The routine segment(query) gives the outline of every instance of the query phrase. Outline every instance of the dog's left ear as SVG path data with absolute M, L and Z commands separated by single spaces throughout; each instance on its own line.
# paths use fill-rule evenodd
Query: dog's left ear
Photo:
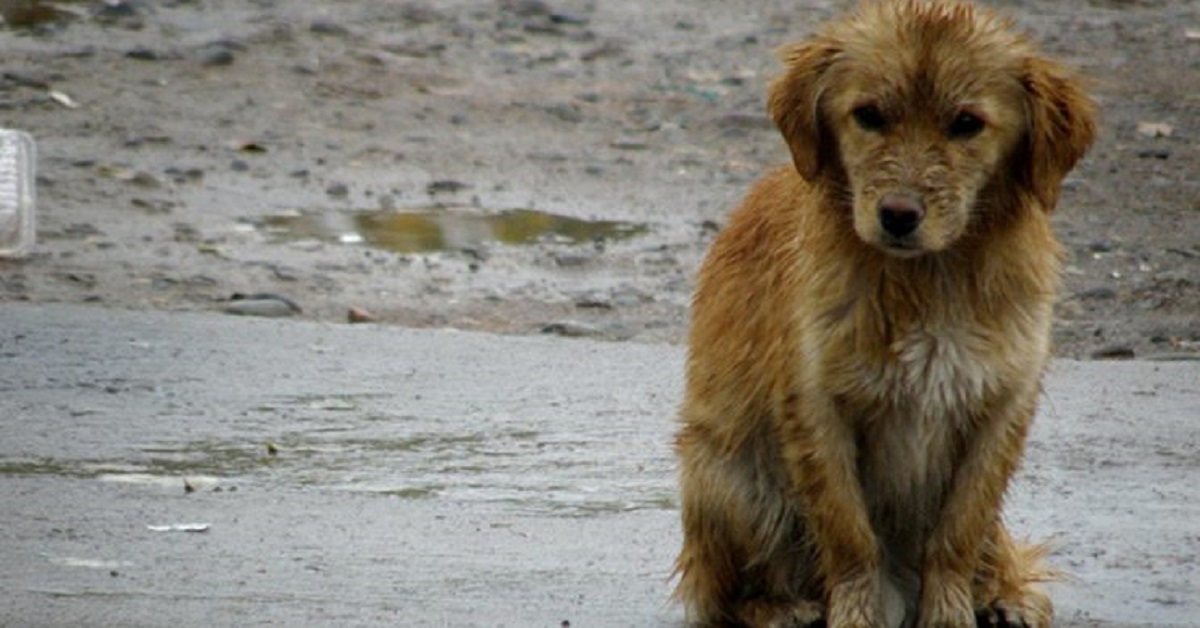
M 820 109 L 822 86 L 821 78 L 839 51 L 832 43 L 818 39 L 784 47 L 779 52 L 779 56 L 786 66 L 786 71 L 772 82 L 769 89 L 768 110 L 786 140 L 797 169 L 806 180 L 814 180 L 820 173 L 833 149 L 832 140 L 824 129 Z
M 1096 106 L 1077 80 L 1052 62 L 1034 58 L 1027 62 L 1022 82 L 1027 94 L 1028 135 L 1025 155 L 1017 155 L 1025 161 L 1017 166 L 1024 171 L 1022 179 L 1046 212 L 1053 211 L 1057 202 L 1061 181 L 1093 143 L 1096 130 Z

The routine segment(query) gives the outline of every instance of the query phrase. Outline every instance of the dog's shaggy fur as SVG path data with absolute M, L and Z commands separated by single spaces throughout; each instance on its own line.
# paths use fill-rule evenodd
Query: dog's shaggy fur
M 700 274 L 693 315 L 681 431 L 678 436 L 684 543 L 677 565 L 678 593 L 694 622 L 707 625 L 804 626 L 824 621 L 832 628 L 897 626 L 968 627 L 980 620 L 1003 626 L 1043 627 L 1052 622 L 1051 602 L 1034 584 L 1045 577 L 1039 549 L 1014 544 L 1000 517 L 1002 499 L 1023 451 L 1049 353 L 1051 316 L 1062 256 L 1049 222 L 1062 179 L 1089 147 L 1094 136 L 1094 106 L 1072 74 L 1045 58 L 1005 20 L 984 9 L 946 1 L 871 2 L 782 53 L 787 70 L 770 86 L 769 106 L 795 161 L 758 182 L 714 244 Z

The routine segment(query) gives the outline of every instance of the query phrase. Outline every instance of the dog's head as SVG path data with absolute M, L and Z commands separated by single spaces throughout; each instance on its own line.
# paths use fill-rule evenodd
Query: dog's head
M 1063 68 L 1039 56 L 1033 46 L 1005 20 L 968 4 L 911 0 L 866 3 L 848 19 L 834 23 L 808 41 L 783 49 L 786 72 L 770 85 L 769 110 L 786 139 L 800 175 L 811 181 L 823 180 L 848 192 L 855 230 L 864 241 L 900 257 L 950 248 L 975 222 L 988 222 L 987 215 L 1038 205 L 1046 211 L 1054 209 L 1061 180 L 1090 146 L 1095 132 L 1094 105 L 1074 78 Z

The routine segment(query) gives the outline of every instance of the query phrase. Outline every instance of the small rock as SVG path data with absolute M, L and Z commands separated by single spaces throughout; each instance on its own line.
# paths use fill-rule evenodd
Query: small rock
M 261 143 L 254 141 L 245 140 L 247 141 L 237 141 L 232 143 L 231 146 L 237 152 L 252 154 L 260 154 L 267 153 L 268 149 Z
M 1157 122 L 1140 121 L 1137 125 L 1136 129 L 1138 134 L 1150 138 L 1161 138 L 1170 137 L 1173 133 L 1173 128 L 1170 124 Z
M 245 295 L 239 293 L 232 296 L 224 311 L 228 314 L 267 317 L 286 317 L 301 313 L 301 308 L 292 300 L 282 296 L 266 293 L 260 293 Z
M 1135 351 L 1132 346 L 1125 344 L 1112 344 L 1100 348 L 1093 351 L 1090 355 L 1092 359 L 1114 360 L 1131 359 L 1135 357 Z
M 470 188 L 470 185 L 456 180 L 436 180 L 429 183 L 426 188 L 427 193 L 431 195 L 441 193 L 456 193 Z
M 350 31 L 343 25 L 324 19 L 318 19 L 310 23 L 309 29 L 313 34 L 340 37 L 345 37 L 350 35 Z
M 142 47 L 138 47 L 128 51 L 125 53 L 125 57 L 136 60 L 149 61 L 157 61 L 159 58 L 158 54 L 154 51 L 150 49 Z
M 1117 296 L 1116 291 L 1108 287 L 1101 286 L 1088 289 L 1077 293 L 1077 296 L 1082 299 L 1097 300 L 1104 300 L 1113 299 Z
M 561 103 L 545 107 L 545 111 L 551 115 L 565 122 L 574 123 L 578 123 L 584 121 L 584 116 L 579 106 L 571 103 Z
M 138 172 L 130 181 L 131 183 L 140 187 L 151 189 L 159 188 L 161 185 L 158 179 L 149 173 L 143 172 Z
M 613 302 L 607 295 L 600 293 L 588 295 L 579 298 L 575 303 L 575 307 L 579 309 L 602 310 L 610 310 L 614 307 Z
M 619 57 L 626 53 L 626 49 L 624 45 L 615 41 L 605 41 L 598 46 L 583 53 L 580 57 L 581 61 L 587 62 L 591 62 L 608 57 Z
M 232 65 L 235 60 L 233 52 L 227 49 L 218 49 L 206 53 L 201 60 L 201 64 L 206 67 L 220 67 Z
M 541 328 L 541 333 L 557 335 L 565 337 L 593 337 L 602 335 L 602 331 L 598 328 L 584 323 L 573 321 L 562 321 L 548 324 Z
M 592 261 L 592 257 L 588 255 L 576 253 L 555 253 L 553 257 L 555 262 L 559 267 L 570 268 L 577 268 L 585 266 Z
M 347 319 L 349 323 L 353 324 L 374 322 L 378 319 L 374 314 L 362 308 L 356 307 L 350 307 L 347 314 Z
M 1137 151 L 1136 156 L 1142 159 L 1153 159 L 1164 160 L 1169 159 L 1171 154 L 1169 150 L 1158 148 L 1156 149 L 1146 149 Z
M 518 16 L 523 17 L 548 16 L 551 12 L 548 4 L 541 0 L 501 0 L 500 5 L 501 10 L 512 13 Z
M 343 183 L 333 183 L 326 188 L 326 194 L 332 197 L 339 198 L 343 198 L 349 196 L 349 189 L 347 185 Z
M 547 16 L 551 23 L 572 26 L 582 26 L 587 24 L 589 20 L 586 16 L 576 13 L 565 11 L 554 11 Z
M 96 22 L 107 25 L 116 25 L 126 28 L 136 30 L 144 27 L 144 21 L 141 16 L 145 9 L 144 3 L 119 0 L 106 0 L 93 14 L 93 18 Z
M 105 0 L 100 8 L 95 11 L 94 16 L 100 19 L 112 19 L 125 18 L 135 16 L 139 13 L 139 3 L 129 2 L 121 0 Z

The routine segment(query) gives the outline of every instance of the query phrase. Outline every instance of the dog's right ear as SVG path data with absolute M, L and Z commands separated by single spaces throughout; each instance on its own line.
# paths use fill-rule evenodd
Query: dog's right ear
M 816 39 L 784 47 L 778 53 L 786 68 L 785 72 L 771 83 L 769 90 L 768 111 L 787 142 L 797 169 L 806 180 L 813 180 L 819 175 L 834 147 L 821 119 L 820 102 L 823 86 L 822 76 L 840 51 L 833 43 Z

